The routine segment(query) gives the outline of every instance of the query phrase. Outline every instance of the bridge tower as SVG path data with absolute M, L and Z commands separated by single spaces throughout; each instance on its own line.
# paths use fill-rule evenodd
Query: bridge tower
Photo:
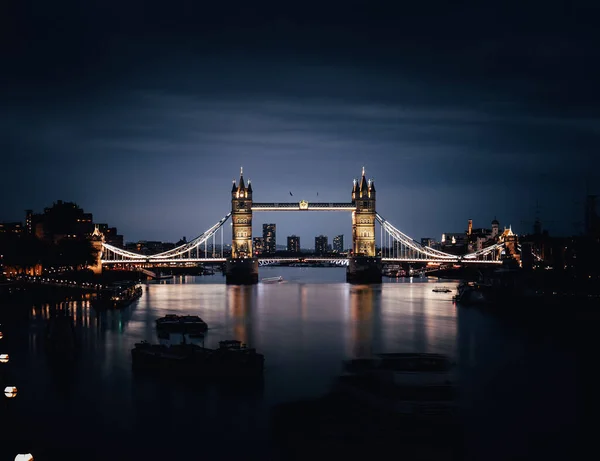
M 105 235 L 101 232 L 96 224 L 94 231 L 90 237 L 91 242 L 93 247 L 96 252 L 96 259 L 95 264 L 87 267 L 95 274 L 102 274 L 102 266 L 103 244 L 105 240 Z
M 238 284 L 252 284 L 258 282 L 258 261 L 253 258 L 252 239 L 252 187 L 249 180 L 247 187 L 244 181 L 242 168 L 240 174 L 239 185 L 234 180 L 231 191 L 232 231 L 232 257 L 227 261 L 226 270 L 226 279 L 227 283 Z
M 352 214 L 353 253 L 356 255 L 376 257 L 375 246 L 376 197 L 374 181 L 366 179 L 364 167 L 362 171 L 362 176 L 359 185 L 355 179 L 352 194 L 352 204 L 356 206 L 356 210 Z
M 353 180 L 352 203 L 356 207 L 352 214 L 352 230 L 353 254 L 350 259 L 347 274 L 347 281 L 359 283 L 381 283 L 382 278 L 381 267 L 381 258 L 377 257 L 375 245 L 376 199 L 375 181 L 366 179 L 364 166 L 360 181 Z

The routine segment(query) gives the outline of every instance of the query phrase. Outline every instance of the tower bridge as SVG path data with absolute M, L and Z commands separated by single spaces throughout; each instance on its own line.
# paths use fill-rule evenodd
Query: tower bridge
M 259 259 L 253 256 L 252 227 L 253 213 L 263 211 L 309 211 L 350 212 L 352 216 L 352 252 L 348 258 L 320 258 L 347 267 L 347 278 L 348 282 L 371 283 L 381 283 L 383 263 L 418 263 L 501 264 L 500 258 L 506 244 L 500 241 L 479 251 L 458 256 L 424 246 L 399 230 L 381 216 L 376 209 L 376 189 L 373 179 L 367 179 L 363 168 L 361 178 L 352 182 L 351 201 L 346 203 L 328 202 L 310 202 L 303 200 L 296 202 L 263 203 L 253 201 L 253 189 L 250 180 L 246 182 L 241 170 L 238 183 L 234 179 L 231 191 L 231 210 L 218 222 L 198 237 L 173 249 L 153 255 L 144 255 L 132 252 L 108 244 L 101 240 L 101 266 L 124 265 L 164 266 L 170 264 L 225 263 L 228 283 L 250 284 L 258 282 Z M 223 253 L 224 225 L 231 218 L 231 256 L 226 258 Z M 377 255 L 376 246 L 376 224 L 379 224 L 381 251 Z M 266 257 L 260 265 L 265 265 L 288 258 Z M 220 253 L 215 252 L 217 238 L 221 240 Z M 292 257 L 289 261 L 301 259 Z M 212 250 L 208 251 L 209 242 Z

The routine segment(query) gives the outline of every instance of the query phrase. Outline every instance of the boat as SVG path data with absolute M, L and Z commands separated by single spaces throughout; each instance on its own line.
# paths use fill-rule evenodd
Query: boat
M 445 288 L 435 288 L 431 291 L 438 293 L 447 293 L 453 291 L 449 289 L 444 287 Z
M 419 384 L 450 384 L 454 381 L 453 374 L 453 365 L 447 356 L 441 354 L 425 353 L 382 353 L 370 358 L 354 359 L 344 362 L 343 367 L 346 372 L 352 374 L 366 374 L 381 375 L 387 378 L 392 378 L 398 383 L 403 382 L 410 385 Z M 388 372 L 393 372 L 394 376 L 389 375 Z
M 95 299 L 92 299 L 90 303 L 96 309 L 123 309 L 142 296 L 143 292 L 142 288 L 134 282 L 127 281 L 129 282 L 117 282 L 105 288 L 98 293 Z
M 181 316 L 172 314 L 169 314 L 156 320 L 157 330 L 164 332 L 177 333 L 202 334 L 208 330 L 208 325 L 199 316 L 189 315 L 185 315 Z
M 486 304 L 492 301 L 492 286 L 485 284 L 470 282 L 461 282 L 457 288 L 457 294 L 454 298 L 454 300 L 466 305 L 475 304 Z
M 334 387 L 334 392 L 341 394 L 374 410 L 420 419 L 432 419 L 438 422 L 450 422 L 456 414 L 457 407 L 456 394 L 456 385 L 453 365 L 449 358 L 440 354 L 412 353 L 394 353 L 392 354 L 379 354 L 371 358 L 350 360 L 344 363 L 345 373 L 337 378 Z
M 264 278 L 260 281 L 263 283 L 276 283 L 283 282 L 283 277 L 281 276 L 277 277 L 272 277 Z
M 171 345 L 171 346 L 152 344 L 145 341 L 136 344 L 132 351 L 132 367 L 134 371 L 154 372 L 162 375 L 166 374 L 170 376 L 191 378 L 196 377 L 216 378 L 239 377 L 257 377 L 262 376 L 264 365 L 264 356 L 256 352 L 255 348 L 250 348 L 236 340 L 220 341 L 218 349 L 211 349 L 192 344 Z

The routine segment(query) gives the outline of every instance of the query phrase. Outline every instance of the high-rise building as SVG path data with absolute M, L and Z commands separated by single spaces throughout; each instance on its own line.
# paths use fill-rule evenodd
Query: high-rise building
M 333 251 L 337 253 L 343 253 L 344 251 L 344 235 L 342 234 L 343 235 L 338 235 L 334 237 L 333 242 Z
M 265 241 L 263 237 L 254 237 L 253 240 L 253 245 L 254 255 L 257 256 L 262 255 L 264 251 L 264 247 Z
M 296 253 L 300 253 L 300 237 L 295 235 L 293 235 L 287 237 L 287 251 L 290 252 Z
M 321 255 L 327 253 L 328 247 L 328 237 L 326 236 L 321 235 L 315 237 L 315 253 Z
M 276 250 L 276 224 L 271 223 L 269 224 L 263 224 L 264 254 L 275 254 Z
M 25 211 L 27 212 L 26 213 L 25 230 L 28 235 L 32 235 L 34 232 L 35 228 L 34 221 L 34 217 L 33 210 L 29 209 Z

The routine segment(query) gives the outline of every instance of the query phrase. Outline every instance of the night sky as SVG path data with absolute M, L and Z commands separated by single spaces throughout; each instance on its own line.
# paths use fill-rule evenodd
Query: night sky
M 0 131 L 1 142 L 0 221 L 24 220 L 24 209 L 42 210 L 57 200 L 74 201 L 100 221 L 119 228 L 126 241 L 191 239 L 218 221 L 230 208 L 231 180 L 239 178 L 240 165 L 253 184 L 255 201 L 349 201 L 352 184 L 364 165 L 377 186 L 379 213 L 414 239 L 465 230 L 468 217 L 474 219 L 474 227 L 488 227 L 492 218 L 520 233 L 531 230 L 538 202 L 540 218 L 552 235 L 581 232 L 586 188 L 600 195 L 600 61 L 597 2 L 478 2 L 402 2 L 265 2 L 39 1 L 7 1 L 0 6 Z M 279 245 L 292 233 L 300 235 L 303 247 L 313 247 L 315 235 L 352 234 L 349 213 L 256 213 L 254 234 L 260 236 L 263 222 L 277 222 Z

